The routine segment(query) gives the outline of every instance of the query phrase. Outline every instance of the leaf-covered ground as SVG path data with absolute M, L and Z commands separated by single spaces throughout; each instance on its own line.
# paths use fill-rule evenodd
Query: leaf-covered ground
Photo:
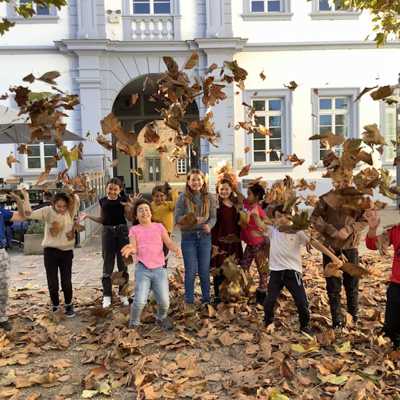
M 77 318 L 66 320 L 62 314 L 51 317 L 48 312 L 48 297 L 46 288 L 33 290 L 23 286 L 20 290 L 12 290 L 10 311 L 14 328 L 11 334 L 0 334 L 0 398 L 21 399 L 48 399 L 59 400 L 88 398 L 105 399 L 257 399 L 399 399 L 400 365 L 400 353 L 392 352 L 390 344 L 380 333 L 384 310 L 386 282 L 390 268 L 390 256 L 382 257 L 367 253 L 364 258 L 372 273 L 368 278 L 364 278 L 360 285 L 360 323 L 357 328 L 349 327 L 337 336 L 329 329 L 330 319 L 324 280 L 320 271 L 320 256 L 305 256 L 304 277 L 312 314 L 312 324 L 316 334 L 315 338 L 307 337 L 298 332 L 297 314 L 290 296 L 285 290 L 279 301 L 275 325 L 267 330 L 262 326 L 262 310 L 250 303 L 228 304 L 200 309 L 196 314 L 184 314 L 182 272 L 180 268 L 171 276 L 172 317 L 176 329 L 170 333 L 163 332 L 154 324 L 152 306 L 148 307 L 144 315 L 144 324 L 139 332 L 127 329 L 128 309 L 117 305 L 107 313 L 100 308 L 101 292 L 98 288 L 82 287 L 75 290 Z

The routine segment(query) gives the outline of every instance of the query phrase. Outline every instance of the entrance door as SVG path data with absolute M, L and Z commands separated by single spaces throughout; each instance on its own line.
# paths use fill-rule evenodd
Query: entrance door
M 161 165 L 160 158 L 148 158 L 147 161 L 147 173 L 148 181 L 151 182 L 160 182 L 161 180 Z

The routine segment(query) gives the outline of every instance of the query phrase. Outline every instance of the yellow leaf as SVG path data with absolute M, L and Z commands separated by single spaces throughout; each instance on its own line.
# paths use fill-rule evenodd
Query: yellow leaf
M 348 380 L 348 376 L 344 375 L 338 375 L 330 374 L 326 376 L 317 375 L 319 376 L 318 377 L 323 383 L 327 383 L 335 385 L 343 385 Z
M 83 390 L 82 395 L 81 393 L 81 398 L 92 398 L 98 394 L 99 392 L 96 390 Z
M 335 350 L 339 353 L 347 353 L 351 351 L 351 345 L 350 341 L 347 341 L 342 344 L 343 345 L 337 346 L 335 346 Z

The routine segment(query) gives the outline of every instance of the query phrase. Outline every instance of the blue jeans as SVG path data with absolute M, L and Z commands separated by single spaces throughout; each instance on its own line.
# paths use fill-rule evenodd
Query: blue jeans
M 202 294 L 202 302 L 206 303 L 210 302 L 210 272 L 211 250 L 211 235 L 204 232 L 182 232 L 181 246 L 184 260 L 185 274 L 184 278 L 185 294 L 185 302 L 189 304 L 194 303 L 194 289 L 196 274 L 199 275 Z
M 141 314 L 147 303 L 150 290 L 153 291 L 158 307 L 156 318 L 160 320 L 166 319 L 169 309 L 169 289 L 167 268 L 161 267 L 153 269 L 148 269 L 140 262 L 136 264 L 135 273 L 135 296 L 131 308 L 129 326 L 139 326 Z

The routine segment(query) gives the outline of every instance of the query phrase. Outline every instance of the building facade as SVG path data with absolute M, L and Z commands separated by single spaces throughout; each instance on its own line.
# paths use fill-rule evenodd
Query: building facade
M 104 150 L 93 140 L 100 129 L 100 120 L 113 110 L 128 130 L 137 131 L 145 122 L 161 118 L 143 97 L 133 111 L 121 99 L 139 92 L 144 79 L 164 72 L 163 55 L 172 56 L 181 65 L 194 50 L 200 54 L 199 66 L 190 71 L 192 77 L 201 76 L 210 64 L 236 60 L 248 73 L 245 90 L 239 90 L 232 85 L 225 88 L 227 99 L 213 108 L 216 127 L 221 136 L 218 148 L 201 141 L 197 154 L 203 168 L 214 182 L 215 168 L 227 161 L 239 170 L 246 164 L 253 164 L 247 180 L 261 176 L 270 182 L 287 174 L 296 178 L 305 177 L 318 181 L 318 192 L 326 190 L 329 184 L 322 177 L 321 158 L 324 152 L 319 143 L 307 140 L 311 135 L 328 131 L 342 133 L 348 137 L 359 137 L 365 124 L 377 123 L 389 142 L 395 135 L 396 107 L 373 101 L 368 95 L 354 101 L 364 87 L 397 83 L 400 61 L 400 42 L 394 41 L 378 49 L 372 40 L 366 40 L 373 27 L 368 13 L 340 9 L 334 1 L 318 0 L 72 0 L 61 10 L 40 8 L 31 20 L 18 19 L 10 5 L 0 4 L 0 14 L 16 22 L 16 26 L 0 38 L 0 92 L 4 92 L 10 84 L 19 84 L 22 77 L 31 73 L 38 75 L 50 70 L 60 70 L 59 87 L 80 95 L 81 105 L 68 119 L 68 128 L 88 139 L 84 148 L 85 156 L 77 167 L 79 171 L 109 168 L 115 175 L 123 176 L 128 189 L 136 184 L 131 170 L 140 167 L 142 172 L 141 182 L 149 188 L 154 181 L 175 180 L 182 183 L 191 162 L 170 163 L 152 149 L 137 162 L 126 156 Z M 52 149 L 38 144 L 33 157 L 20 156 L 21 160 L 10 169 L 5 164 L 0 167 L 1 176 L 18 175 L 28 179 L 39 173 Z M 234 128 L 237 123 L 244 120 L 246 111 L 243 102 L 255 106 L 257 120 L 268 128 L 273 135 L 267 137 L 247 134 Z M 190 118 L 202 117 L 208 110 L 199 101 L 191 111 Z M 305 161 L 303 165 L 294 168 L 284 156 L 294 153 Z M 392 169 L 394 151 L 387 149 L 382 163 Z M 299 85 L 294 91 L 284 86 L 293 80 Z M 2 152 L 16 151 L 15 146 L 2 146 Z M 119 157 L 119 163 L 114 167 L 109 161 Z M 316 165 L 316 171 L 309 172 L 309 165 Z M 13 102 L 10 98 L 5 104 L 13 108 Z M 161 126 L 168 136 L 168 128 Z M 259 78 L 262 71 L 266 79 Z

